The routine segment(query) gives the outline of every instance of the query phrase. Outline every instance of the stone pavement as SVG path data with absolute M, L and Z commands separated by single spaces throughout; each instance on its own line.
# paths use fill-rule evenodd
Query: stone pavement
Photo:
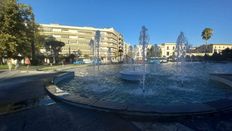
M 0 70 L 0 82 L 5 82 L 3 81 L 9 79 L 13 78 L 17 78 L 23 76 L 23 77 L 26 76 L 36 75 L 41 74 L 45 74 L 52 73 L 52 71 L 46 71 L 48 72 L 40 71 L 30 70 L 30 71 L 14 70 L 10 71 L 6 70 Z
M 56 73 L 52 73 L 32 72 L 24 72 L 14 71 L 8 72 L 10 71 L 0 72 L 1 79 L 0 77 L 0 114 L 2 114 L 9 111 L 13 111 L 24 106 L 26 107 L 30 102 L 30 105 L 35 103 L 40 99 L 46 96 L 46 94 L 44 90 L 44 84 L 43 80 L 47 79 L 51 79 Z
M 69 106 L 65 106 L 58 104 L 54 104 L 54 105 L 39 107 L 32 109 L 16 113 L 0 116 L 0 131 L 137 131 L 138 129 L 131 123 L 118 117 L 111 114 L 106 114 L 106 113 L 90 111 Z
M 138 130 L 131 122 L 124 120 L 119 117 L 112 114 L 105 113 L 85 110 L 72 107 L 65 105 L 57 104 L 53 102 L 52 105 L 44 104 L 38 104 L 41 98 L 47 97 L 44 88 L 44 83 L 41 81 L 44 79 L 52 79 L 56 73 L 25 72 L 10 71 L 12 72 L 5 71 L 0 73 L 1 76 L 0 81 L 0 115 L 0 131 L 22 131 L 26 130 L 31 131 L 31 130 L 36 131 L 52 130 L 56 131 L 79 130 L 89 131 L 96 130 L 102 131 L 103 130 L 116 131 L 125 130 L 134 131 Z

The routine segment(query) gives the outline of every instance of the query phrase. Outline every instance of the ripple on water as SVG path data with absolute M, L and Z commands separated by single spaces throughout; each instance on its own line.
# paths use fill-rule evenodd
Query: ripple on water
M 126 69 L 130 68 L 130 65 L 104 65 L 100 66 L 100 71 L 94 71 L 92 67 L 88 67 L 78 68 L 76 71 L 76 77 L 72 80 L 68 82 L 61 83 L 59 87 L 73 94 L 78 93 L 90 97 L 104 100 L 109 101 L 116 102 L 137 103 L 141 103 L 153 105 L 161 104 L 200 103 L 220 99 L 231 96 L 232 94 L 232 90 L 226 87 L 215 82 L 209 80 L 209 73 L 215 72 L 232 73 L 232 64 L 210 64 L 208 63 L 205 67 L 204 63 L 188 63 L 183 65 L 181 74 L 178 70 L 179 67 L 172 63 L 166 63 L 168 64 L 152 65 L 147 66 L 148 71 L 153 73 L 146 76 L 145 85 L 145 91 L 142 90 L 143 86 L 143 82 L 131 82 L 122 80 L 118 77 L 122 67 Z M 135 67 L 138 69 L 141 67 Z M 183 80 L 183 84 L 181 83 Z

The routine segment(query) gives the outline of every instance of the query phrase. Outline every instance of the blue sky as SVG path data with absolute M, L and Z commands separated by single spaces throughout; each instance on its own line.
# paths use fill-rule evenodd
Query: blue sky
M 138 43 L 139 33 L 142 25 L 145 25 L 149 29 L 150 41 L 152 43 L 175 42 L 181 30 L 183 31 L 188 40 L 193 46 L 201 44 L 204 42 L 201 38 L 201 33 L 204 28 L 207 27 L 214 29 L 214 35 L 209 41 L 209 43 L 232 43 L 232 0 L 18 0 L 21 2 L 31 5 L 35 14 L 37 23 L 43 23 L 47 24 L 52 23 L 67 25 L 100 27 L 113 27 L 118 31 L 123 34 L 125 41 L 134 44 Z

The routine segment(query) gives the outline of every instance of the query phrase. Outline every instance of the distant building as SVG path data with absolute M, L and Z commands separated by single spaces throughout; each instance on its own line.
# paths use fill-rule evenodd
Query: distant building
M 159 45 L 161 50 L 161 57 L 170 57 L 174 55 L 175 54 L 176 44 L 177 43 L 163 43 Z
M 142 60 L 143 56 L 143 45 L 139 45 L 139 44 L 135 46 L 134 49 L 134 54 L 135 52 L 134 59 L 137 60 Z M 148 44 L 146 49 L 145 50 L 145 57 L 147 54 L 147 49 L 150 49 L 152 45 L 150 44 Z
M 124 42 L 123 47 L 123 56 L 124 58 L 127 54 L 128 56 L 128 52 L 129 54 L 131 44 Z
M 89 57 L 93 56 L 93 51 L 91 50 L 90 43 L 94 39 L 96 31 L 100 31 L 101 36 L 100 45 L 100 56 L 102 60 L 107 61 L 119 61 L 123 54 L 123 36 L 113 28 L 100 28 L 86 27 L 70 26 L 55 24 L 40 24 L 39 30 L 41 35 L 49 36 L 53 36 L 55 38 L 59 41 L 61 41 L 65 43 L 65 45 L 62 49 L 61 54 L 65 55 L 69 55 L 79 50 L 81 51 L 83 56 L 86 55 L 91 56 Z
M 198 47 L 197 46 L 194 50 L 193 48 L 190 53 L 192 54 L 190 55 L 200 56 L 204 56 L 205 54 L 212 55 L 215 53 L 220 53 L 227 48 L 232 49 L 232 44 L 210 44 L 206 45 L 202 45 Z
M 211 51 L 209 52 L 216 53 L 214 52 L 219 53 L 220 53 L 227 48 L 232 49 L 232 44 L 212 44 L 208 45 L 209 50 Z
M 205 54 L 205 53 L 209 55 L 213 55 L 213 53 L 220 53 L 227 48 L 232 49 L 232 44 L 210 44 L 206 46 L 205 45 L 197 46 L 199 47 L 194 47 L 186 46 L 186 55 L 193 56 L 191 55 L 198 56 L 204 56 Z M 161 51 L 161 57 L 167 57 L 165 58 L 172 57 L 174 55 L 176 55 L 176 43 L 172 42 L 174 43 L 162 43 L 158 45 L 158 47 Z M 133 56 L 135 60 L 142 60 L 142 46 L 140 45 L 134 45 L 133 48 Z M 128 54 L 129 50 L 127 47 L 128 50 L 123 53 Z M 151 44 L 147 46 L 150 49 L 152 45 Z M 126 47 L 124 47 L 125 48 L 126 50 Z

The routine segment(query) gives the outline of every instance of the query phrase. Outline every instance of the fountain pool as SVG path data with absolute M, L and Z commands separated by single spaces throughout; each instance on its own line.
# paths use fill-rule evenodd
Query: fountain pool
M 150 106 L 163 105 L 188 104 L 195 103 L 203 103 L 217 100 L 227 98 L 232 96 L 232 90 L 231 88 L 217 82 L 210 80 L 210 73 L 232 73 L 232 63 L 225 64 L 217 63 L 187 63 L 183 63 L 181 67 L 183 72 L 178 72 L 179 65 L 175 63 L 168 63 L 152 65 L 146 65 L 146 68 L 149 73 L 146 74 L 145 85 L 145 90 L 143 93 L 142 86 L 142 81 L 132 82 L 120 79 L 120 73 L 119 73 L 122 68 L 126 70 L 130 68 L 130 65 L 101 65 L 98 73 L 94 73 L 92 66 L 87 67 L 83 67 L 75 69 L 75 76 L 72 80 L 59 83 L 58 87 L 65 91 L 69 92 L 72 95 L 76 95 L 84 97 L 93 99 L 97 101 L 105 101 L 116 104 L 119 103 L 127 105 L 137 105 L 142 106 L 152 105 Z M 141 66 L 138 66 L 136 70 L 140 70 Z M 183 80 L 183 84 L 179 81 Z

